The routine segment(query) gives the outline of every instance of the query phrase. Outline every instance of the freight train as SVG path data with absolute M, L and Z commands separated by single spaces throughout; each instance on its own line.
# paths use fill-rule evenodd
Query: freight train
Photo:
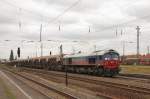
M 63 55 L 65 54 L 59 55 L 54 55 L 39 57 L 32 58 L 26 59 L 22 59 L 9 62 L 9 64 L 18 66 L 19 67 L 24 67 L 40 69 L 44 69 L 58 71 L 65 71 L 75 73 L 82 73 L 95 75 L 106 76 L 110 76 L 110 77 L 114 76 L 118 74 L 120 70 L 119 66 L 120 64 L 120 57 L 118 52 L 114 50 L 110 49 L 112 50 L 108 50 L 98 51 L 88 54 L 83 54 L 81 53 L 73 55 Z

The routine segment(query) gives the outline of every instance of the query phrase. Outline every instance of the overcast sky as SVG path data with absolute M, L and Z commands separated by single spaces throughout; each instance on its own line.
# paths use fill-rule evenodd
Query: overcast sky
M 51 50 L 53 54 L 58 54 L 58 47 L 63 44 L 64 53 L 72 53 L 74 48 L 75 52 L 80 51 L 84 52 L 93 52 L 95 44 L 97 50 L 107 49 L 111 48 L 117 50 L 122 55 L 122 42 L 126 41 L 126 44 L 125 54 L 136 54 L 136 26 L 139 25 L 141 29 L 140 42 L 140 52 L 144 54 L 147 52 L 147 48 L 150 44 L 150 12 L 149 14 L 150 8 L 150 0 L 0 0 L 0 58 L 9 58 L 10 50 L 13 49 L 15 55 L 17 47 L 21 47 L 22 57 L 25 58 L 28 56 L 34 57 L 37 51 L 38 57 L 40 54 L 40 46 L 39 42 L 40 25 L 42 24 L 43 28 L 42 29 L 42 37 L 44 49 L 44 55 L 48 55 L 50 50 Z M 124 35 L 120 35 L 122 29 Z M 127 43 L 129 40 L 135 43 Z M 117 29 L 118 34 L 116 37 L 116 30 Z M 90 32 L 88 31 L 90 26 Z M 11 41 L 5 41 L 9 39 Z M 52 41 L 46 41 L 50 39 Z M 33 41 L 35 42 L 28 42 Z

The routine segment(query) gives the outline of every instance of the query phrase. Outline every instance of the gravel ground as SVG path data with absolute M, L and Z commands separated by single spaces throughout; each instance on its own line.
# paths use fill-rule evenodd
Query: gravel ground
M 85 78 L 93 80 L 103 81 L 117 83 L 131 86 L 135 86 L 139 87 L 146 88 L 150 89 L 150 83 L 146 83 L 145 81 L 145 84 L 142 80 L 141 82 L 139 78 L 139 82 L 136 78 L 136 80 L 134 79 L 130 80 L 132 79 L 121 79 L 116 77 L 112 78 L 104 77 L 99 77 L 87 75 L 76 74 L 68 73 L 68 76 L 79 77 L 85 79 Z M 50 73 L 62 75 L 66 75 L 62 72 L 50 71 L 48 71 L 48 72 Z M 58 78 L 63 79 L 59 81 L 62 81 L 60 82 L 65 81 L 65 79 L 61 77 Z M 52 75 L 47 75 L 50 76 Z M 148 81 L 150 81 L 149 79 Z
M 34 75 L 28 74 L 27 74 L 24 72 L 17 72 L 18 70 L 16 72 L 23 75 L 24 76 L 28 77 L 32 79 L 34 79 L 39 82 L 41 83 L 42 82 L 49 85 L 50 86 L 55 86 L 57 89 L 62 90 L 66 92 L 68 92 L 72 94 L 72 93 L 80 97 L 83 97 L 81 99 L 104 99 L 99 97 L 99 98 L 97 96 L 93 96 L 92 94 L 92 96 L 89 94 L 87 94 L 83 91 L 79 90 L 75 90 L 71 88 L 71 90 L 69 87 L 65 87 L 65 85 L 63 84 L 58 84 L 51 82 L 47 80 L 44 80 L 43 78 L 43 80 L 39 77 Z M 38 88 L 41 90 L 46 93 L 49 92 L 47 93 L 53 97 L 53 98 L 60 99 L 65 99 L 67 98 L 59 97 L 57 94 L 56 98 L 54 93 L 53 93 L 49 90 L 47 90 L 47 91 L 42 88 Z M 33 83 L 30 83 L 31 86 L 36 86 L 31 84 Z M 36 98 L 39 99 L 45 99 L 43 98 Z M 18 78 L 20 77 L 15 76 Z M 24 79 L 23 81 L 25 81 Z M 11 73 L 10 74 L 11 76 Z
M 6 78 L 2 75 L 0 73 L 0 76 L 3 80 L 4 83 L 0 82 L 0 99 L 50 99 L 46 97 L 40 93 L 36 91 L 24 83 L 18 80 L 11 75 L 10 75 L 3 71 L 0 71 L 1 72 L 3 73 L 18 85 L 24 92 L 24 93 L 17 87 L 13 84 Z M 5 86 L 1 84 L 5 84 L 7 86 L 4 88 L 8 90 L 5 91 L 3 87 Z
M 142 96 L 144 95 L 139 95 L 136 93 L 131 94 L 133 92 L 129 92 L 121 89 L 116 89 L 108 87 L 103 86 L 98 84 L 99 85 L 93 84 L 88 83 L 88 80 L 87 82 L 83 82 L 78 80 L 74 80 L 69 77 L 69 87 L 75 89 L 85 92 L 89 94 L 93 94 L 92 91 L 95 92 L 95 91 L 97 92 L 104 93 L 101 95 L 106 94 L 106 96 L 113 96 L 111 97 L 115 96 L 116 93 L 118 95 L 123 98 L 120 99 L 127 99 L 131 98 L 133 99 L 133 98 L 134 97 L 130 97 L 130 94 L 133 96 L 137 97 L 135 98 L 134 99 L 149 99 L 150 95 Z M 144 83 L 143 81 L 141 82 L 139 78 L 138 81 L 139 79 L 138 83 L 136 78 L 136 80 L 132 79 L 121 79 L 116 77 L 112 78 L 103 77 L 99 77 L 87 75 L 75 74 L 68 73 L 68 77 L 69 76 L 79 77 L 83 79 L 96 80 L 102 82 L 102 81 L 111 82 L 119 84 L 124 84 L 130 86 L 128 87 L 133 86 L 145 88 L 146 88 L 150 89 L 150 84 L 148 83 Z M 44 70 L 42 74 L 45 73 L 47 74 L 41 76 L 44 77 L 46 79 L 51 80 L 55 82 L 55 81 L 63 85 L 64 85 L 64 81 L 65 81 L 64 77 L 58 76 L 53 74 L 65 75 L 64 74 L 64 73 L 60 72 L 48 71 L 49 72 L 48 74 L 47 71 L 45 71 Z M 41 75 L 37 73 L 37 74 L 31 70 L 30 73 L 36 75 L 40 76 Z M 24 70 L 21 72 L 19 73 L 23 73 L 24 76 L 27 73 L 23 72 Z M 49 75 L 50 79 L 47 78 Z M 40 71 L 42 72 L 42 71 L 43 70 L 37 70 Z M 114 97 L 115 99 L 117 98 L 115 97 Z M 90 91 L 91 89 L 91 93 Z M 96 92 L 95 94 L 97 94 Z M 89 90 L 86 90 L 87 89 Z
M 16 99 L 16 98 L 12 93 L 11 91 L 2 79 L 0 76 L 0 99 Z
M 98 88 L 100 89 L 96 91 L 101 92 L 111 96 L 116 95 L 114 94 L 119 94 L 120 97 L 122 97 L 122 99 L 125 99 L 131 98 L 130 95 L 130 93 L 133 97 L 134 95 L 129 92 L 121 90 L 122 89 L 116 89 L 108 87 L 100 86 L 101 85 L 89 84 L 88 82 L 86 83 L 81 81 L 80 83 L 79 79 L 77 82 L 77 80 L 73 80 L 69 78 L 69 86 L 76 85 L 79 87 L 81 87 L 78 89 L 82 90 L 80 88 L 84 88 L 91 89 L 91 90 L 98 89 Z M 123 84 L 130 86 L 136 86 L 142 88 L 140 87 L 145 88 L 150 88 L 150 84 L 148 83 L 144 83 L 140 81 L 138 83 L 136 78 L 136 80 L 122 79 L 116 77 L 112 78 L 102 77 L 98 77 L 86 75 L 74 74 L 68 73 L 68 76 L 80 77 L 81 78 L 86 79 L 86 78 L 90 80 L 91 79 L 99 81 L 103 81 L 116 83 Z M 48 74 L 46 73 L 43 77 L 47 78 L 48 77 L 50 77 L 49 81 L 50 80 L 55 81 L 59 83 L 64 83 L 65 79 L 62 77 L 57 76 L 53 75 L 51 73 L 57 74 L 64 75 L 64 73 L 60 72 L 48 71 L 50 72 L 52 72 Z M 149 99 L 150 95 L 145 96 L 141 95 L 140 96 L 135 93 L 134 94 L 138 97 L 133 99 Z M 36 74 L 35 72 L 35 75 L 38 75 L 38 73 Z M 93 92 L 89 92 L 90 94 Z M 76 88 L 78 87 L 73 87 Z M 47 77 L 45 76 L 47 75 Z M 110 94 L 111 93 L 113 94 Z M 124 98 L 123 97 L 124 95 Z

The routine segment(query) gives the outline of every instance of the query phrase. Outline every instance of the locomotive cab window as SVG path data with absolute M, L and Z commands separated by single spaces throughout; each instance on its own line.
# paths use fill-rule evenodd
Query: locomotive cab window
M 104 55 L 104 59 L 107 60 L 119 60 L 119 55 L 115 53 L 108 53 Z
M 119 58 L 120 57 L 116 54 L 112 54 L 112 58 L 115 60 L 118 60 Z
M 96 60 L 95 58 L 89 58 L 89 64 L 95 64 Z

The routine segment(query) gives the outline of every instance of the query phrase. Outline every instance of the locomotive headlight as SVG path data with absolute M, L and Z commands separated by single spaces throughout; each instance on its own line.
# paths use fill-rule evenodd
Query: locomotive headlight
M 105 60 L 108 60 L 108 58 L 105 58 Z

